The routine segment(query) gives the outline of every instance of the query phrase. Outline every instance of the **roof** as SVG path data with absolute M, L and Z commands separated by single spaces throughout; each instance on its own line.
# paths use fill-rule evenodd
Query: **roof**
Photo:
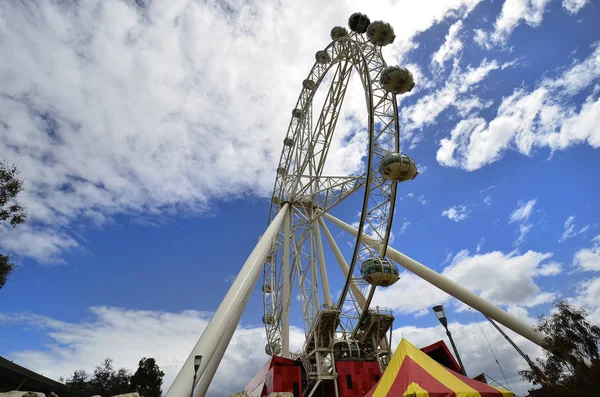
M 402 339 L 391 359 L 384 374 L 378 383 L 364 397 L 390 397 L 394 396 L 439 397 L 453 395 L 457 397 L 514 397 L 513 393 L 507 390 L 497 388 L 464 376 L 442 365 L 406 340 Z
M 34 372 L 11 361 L 5 358 L 0 356 L 0 392 L 16 390 L 21 386 L 19 390 L 28 390 L 40 392 L 47 394 L 53 391 L 60 395 L 69 394 L 69 388 L 64 384 Z
M 440 341 L 420 349 L 425 353 L 439 363 L 452 370 L 460 373 L 461 371 L 460 365 L 458 363 L 450 352 L 447 346 L 442 339 Z

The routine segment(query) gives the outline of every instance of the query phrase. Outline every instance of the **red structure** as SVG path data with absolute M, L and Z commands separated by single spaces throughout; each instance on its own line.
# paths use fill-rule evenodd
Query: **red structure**
M 295 397 L 302 397 L 302 388 L 303 368 L 300 362 L 276 356 L 272 356 L 254 378 L 246 385 L 245 390 L 249 392 L 256 397 L 263 397 L 273 392 L 292 392 Z
M 460 366 L 446 345 L 443 340 L 437 342 L 428 346 L 422 348 L 421 350 L 434 360 L 448 368 L 456 372 L 461 373 L 461 368 Z
M 382 374 L 378 362 L 341 361 L 336 363 L 336 370 L 338 375 L 337 380 L 338 391 L 340 397 L 363 397 L 379 380 Z
M 255 397 L 263 397 L 273 392 L 291 392 L 296 397 L 302 397 L 303 390 L 307 388 L 305 372 L 301 362 L 276 356 L 272 356 L 258 373 L 244 388 Z M 368 361 L 336 361 L 335 366 L 337 374 L 337 385 L 339 397 L 363 397 L 378 383 L 382 376 L 381 370 L 378 362 Z M 420 350 L 440 364 L 457 373 L 461 373 L 459 365 L 444 342 L 441 340 Z M 329 397 L 334 395 L 334 383 L 330 381 L 323 381 L 315 391 L 312 397 Z

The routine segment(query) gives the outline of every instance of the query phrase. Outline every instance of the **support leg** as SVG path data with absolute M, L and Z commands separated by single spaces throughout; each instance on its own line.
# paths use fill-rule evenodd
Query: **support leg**
M 246 261 L 232 285 L 185 362 L 175 380 L 167 393 L 167 397 L 180 397 L 188 394 L 192 386 L 194 372 L 193 361 L 195 355 L 202 355 L 203 359 L 196 375 L 201 377 L 209 362 L 213 359 L 221 360 L 222 356 L 213 358 L 223 331 L 238 312 L 242 312 L 246 306 L 242 304 L 246 296 L 250 295 L 262 268 L 267 255 L 271 249 L 273 239 L 279 230 L 289 206 L 285 204 L 273 220 L 256 246 Z
M 544 335 L 536 331 L 528 325 L 522 322 L 513 316 L 465 288 L 394 249 L 388 246 L 386 252 L 386 256 L 423 279 L 459 300 L 504 325 L 515 332 L 541 347 L 545 349 Z M 354 236 L 358 236 L 358 230 L 338 219 L 326 213 L 322 215 L 341 228 Z M 381 243 L 364 234 L 361 238 L 362 242 L 376 248 Z
M 289 358 L 289 320 L 290 298 L 291 289 L 290 282 L 290 248 L 291 226 L 291 214 L 292 210 L 291 207 L 286 211 L 284 222 L 284 228 L 283 235 L 284 233 L 283 250 L 283 288 L 282 295 L 283 293 L 282 328 L 282 357 Z
M 322 242 L 319 225 L 314 221 L 312 225 L 314 231 L 317 244 L 321 282 L 323 291 L 324 299 L 324 303 L 329 307 L 332 303 L 329 285 L 327 272 Z

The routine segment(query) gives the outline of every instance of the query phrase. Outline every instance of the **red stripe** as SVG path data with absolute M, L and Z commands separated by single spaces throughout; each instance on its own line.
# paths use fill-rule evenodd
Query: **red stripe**
M 445 386 L 432 376 L 414 361 L 410 357 L 406 356 L 387 396 L 402 396 L 409 385 L 414 382 L 429 393 L 431 397 L 456 397 L 455 392 Z

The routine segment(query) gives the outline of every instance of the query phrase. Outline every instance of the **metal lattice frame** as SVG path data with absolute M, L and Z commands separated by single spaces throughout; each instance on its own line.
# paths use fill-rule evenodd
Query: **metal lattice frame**
M 360 263 L 369 258 L 382 256 L 388 244 L 396 192 L 395 183 L 383 178 L 376 169 L 381 159 L 386 153 L 399 151 L 399 136 L 398 113 L 395 95 L 387 93 L 379 84 L 380 75 L 386 66 L 379 47 L 372 45 L 361 34 L 353 34 L 334 41 L 321 53 L 326 62 L 317 61 L 306 78 L 315 84 L 309 84 L 302 89 L 296 105 L 297 113 L 291 120 L 282 151 L 273 193 L 270 218 L 274 217 L 284 203 L 290 203 L 291 221 L 290 237 L 280 232 L 264 269 L 264 286 L 269 292 L 264 294 L 265 317 L 271 315 L 275 321 L 265 324 L 268 344 L 272 354 L 279 354 L 289 333 L 285 320 L 289 313 L 290 296 L 284 294 L 285 284 L 291 286 L 297 277 L 306 341 L 300 356 L 309 375 L 314 379 L 322 380 L 335 376 L 332 349 L 335 340 L 361 339 L 365 331 L 360 325 L 376 313 L 368 309 L 375 289 L 360 276 Z M 360 234 L 365 233 L 382 243 L 375 249 L 357 239 L 348 270 L 348 277 L 336 304 L 327 304 L 332 300 L 325 296 L 325 305 L 321 304 L 318 272 L 319 260 L 317 250 L 319 233 L 315 231 L 322 215 L 362 188 L 364 193 L 359 226 Z M 362 174 L 349 176 L 324 176 L 323 171 L 350 77 L 353 72 L 360 78 L 364 91 L 368 117 L 369 144 L 366 166 Z M 313 128 L 313 97 L 329 70 L 335 72 L 322 108 Z M 361 341 L 373 355 L 371 359 L 380 359 L 379 353 L 389 353 L 388 344 L 379 341 L 386 336 L 371 333 Z M 290 259 L 290 275 L 287 281 L 283 278 L 286 254 Z M 286 237 L 290 243 L 290 252 L 284 252 L 283 247 Z M 374 316 L 374 322 L 381 322 L 381 317 Z

